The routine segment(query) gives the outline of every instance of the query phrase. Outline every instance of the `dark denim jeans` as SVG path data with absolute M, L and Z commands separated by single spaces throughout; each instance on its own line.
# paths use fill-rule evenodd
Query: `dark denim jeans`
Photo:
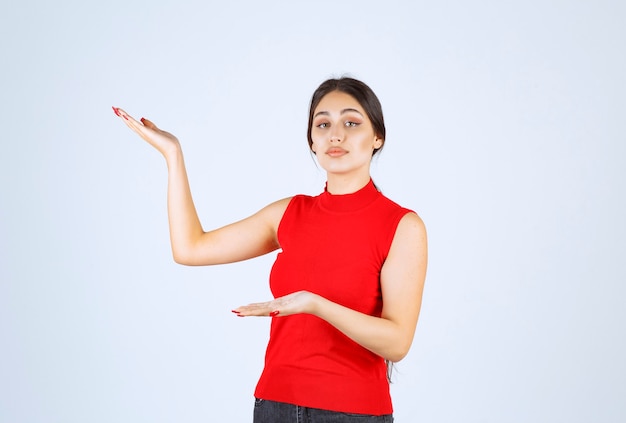
M 254 414 L 254 418 L 253 423 L 393 423 L 393 417 L 391 414 L 387 415 L 377 416 L 362 414 L 355 414 L 338 412 L 305 407 L 261 399 L 255 399 Z

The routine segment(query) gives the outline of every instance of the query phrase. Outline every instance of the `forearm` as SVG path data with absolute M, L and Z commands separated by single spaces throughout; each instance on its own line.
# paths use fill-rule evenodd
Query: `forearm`
M 326 321 L 361 346 L 384 358 L 393 362 L 399 361 L 407 354 L 412 342 L 419 311 L 419 307 L 414 307 L 412 311 L 407 307 L 407 312 L 401 315 L 394 320 L 385 316 L 381 317 L 371 316 L 333 302 L 319 295 L 306 291 L 298 291 L 267 302 L 254 303 L 238 307 L 232 311 L 241 317 L 250 316 L 273 316 L 279 318 L 285 318 L 290 315 L 302 313 L 314 315 Z
M 193 201 L 183 156 L 181 147 L 179 147 L 171 150 L 166 156 L 168 170 L 168 181 L 167 200 L 168 218 L 172 251 L 175 261 L 179 263 L 187 263 L 192 252 L 195 244 L 203 234 L 203 230 Z
M 407 354 L 413 339 L 413 330 L 403 329 L 402 325 L 386 318 L 371 316 L 348 308 L 316 295 L 311 313 L 326 321 L 358 344 L 392 362 L 400 361 Z

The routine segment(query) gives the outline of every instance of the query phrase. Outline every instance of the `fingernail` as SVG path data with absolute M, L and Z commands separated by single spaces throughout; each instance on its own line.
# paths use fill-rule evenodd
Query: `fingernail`
M 274 317 L 278 315 L 279 313 L 279 311 L 277 310 L 273 311 L 269 314 L 270 317 Z
M 127 116 L 126 115 L 122 115 L 122 116 L 125 120 L 129 120 Z
M 120 115 L 118 108 L 117 108 L 113 106 L 112 107 L 112 108 L 114 112 L 117 116 L 121 116 Z
M 143 117 L 139 120 L 143 123 L 144 122 L 145 118 Z
M 240 312 L 236 310 L 231 310 L 231 312 L 236 314 L 240 314 Z

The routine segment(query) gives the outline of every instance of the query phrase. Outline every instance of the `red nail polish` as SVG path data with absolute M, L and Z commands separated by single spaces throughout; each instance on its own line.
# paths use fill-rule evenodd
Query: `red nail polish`
M 270 317 L 274 317 L 278 315 L 279 313 L 279 311 L 277 310 L 273 311 L 269 314 Z
M 118 108 L 117 108 L 113 106 L 112 107 L 112 108 L 114 112 L 117 116 L 121 116 L 120 115 Z
M 240 312 L 236 310 L 231 310 L 231 312 L 236 314 L 240 314 Z
M 125 120 L 129 120 L 127 116 L 126 115 L 122 115 L 122 116 Z

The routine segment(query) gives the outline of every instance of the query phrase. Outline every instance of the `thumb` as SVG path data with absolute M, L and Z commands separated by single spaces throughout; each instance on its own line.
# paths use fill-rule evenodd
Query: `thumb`
M 158 130 L 157 126 L 151 121 L 142 117 L 140 120 L 143 124 L 145 126 L 149 128 L 154 130 Z

